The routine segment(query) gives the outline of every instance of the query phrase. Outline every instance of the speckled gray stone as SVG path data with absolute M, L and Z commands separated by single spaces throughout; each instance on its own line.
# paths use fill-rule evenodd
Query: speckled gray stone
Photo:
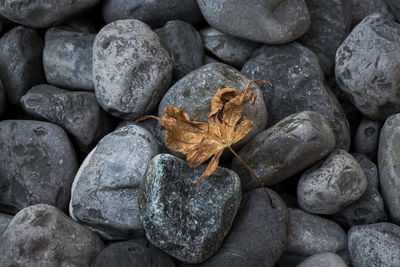
M 329 89 L 326 83 L 316 55 L 312 51 L 297 43 L 291 43 L 291 44 L 279 46 L 263 46 L 255 51 L 249 61 L 246 62 L 241 71 L 250 78 L 255 79 L 265 79 L 271 81 L 273 86 L 265 85 L 260 85 L 269 116 L 269 125 L 272 125 L 290 115 L 301 111 L 310 110 L 319 112 L 327 118 L 336 138 L 336 147 L 348 150 L 350 145 L 350 132 L 347 119 L 337 99 Z
M 44 43 L 38 33 L 31 29 L 21 26 L 17 26 L 0 38 L 0 79 L 2 80 L 6 95 L 8 101 L 14 105 L 19 105 L 20 98 L 34 85 L 44 82 L 44 76 L 42 62 L 43 47 Z
M 6 102 L 5 97 L 6 99 L 4 87 L 0 78 L 0 115 L 2 114 L 5 108 Z
M 388 118 L 382 127 L 379 144 L 378 157 L 378 165 L 380 189 L 386 207 L 389 215 L 394 223 L 400 224 L 400 197 L 399 199 L 400 191 L 400 155 L 399 151 L 400 147 L 400 114 L 396 114 Z
M 155 30 L 156 34 L 160 37 L 162 43 L 169 53 L 174 63 L 173 81 L 175 82 L 190 72 L 202 66 L 202 62 L 204 54 L 204 51 L 201 37 L 198 31 L 193 26 L 186 22 L 178 20 L 174 20 L 166 23 L 166 25 L 161 28 Z
M 288 43 L 298 38 L 308 30 L 310 23 L 310 14 L 305 0 L 295 0 L 286 1 L 282 0 L 272 1 L 260 1 L 252 0 L 248 1 L 234 0 L 229 1 L 221 0 L 207 1 L 209 0 L 197 0 L 199 6 L 204 17 L 211 26 L 220 31 L 234 36 L 259 42 L 273 44 L 279 44 Z
M 365 191 L 368 183 L 365 175 L 359 163 L 354 157 L 344 150 L 336 149 L 325 159 L 321 161 L 305 172 L 304 172 L 299 181 L 297 189 L 297 197 L 299 205 L 302 209 L 310 213 L 319 214 L 333 214 L 359 199 Z
M 399 21 L 400 23 L 400 1 L 398 0 L 386 0 L 392 11 L 396 16 L 397 17 L 397 21 Z
M 232 67 L 221 63 L 212 63 L 201 67 L 187 75 L 176 83 L 166 92 L 159 105 L 158 114 L 160 118 L 164 115 L 164 110 L 167 106 L 172 105 L 178 107 L 182 106 L 184 111 L 187 112 L 191 120 L 200 121 L 207 121 L 211 108 L 211 100 L 214 94 L 222 88 L 229 87 L 236 89 L 238 91 L 243 92 L 250 79 L 248 78 Z M 249 104 L 245 104 L 243 113 L 254 125 L 254 127 L 247 136 L 237 143 L 235 147 L 242 145 L 261 131 L 264 130 L 267 124 L 267 112 L 258 86 L 254 83 L 248 92 L 257 92 L 258 97 L 253 105 Z
M 328 253 L 322 253 L 314 255 L 309 257 L 305 260 L 300 263 L 297 267 L 346 267 L 348 266 L 340 256 L 334 253 L 326 252 Z
M 204 47 L 207 50 L 224 62 L 235 67 L 242 67 L 245 62 L 249 59 L 251 55 L 254 51 L 259 45 L 259 43 L 239 38 L 226 34 L 215 29 L 211 27 L 207 27 L 200 31 L 201 37 L 203 41 Z
M 58 24 L 86 11 L 95 6 L 100 0 L 39 0 L 41 1 L 33 0 L 0 0 L 0 14 L 10 20 L 23 25 L 36 28 L 47 28 L 53 25 Z
M 400 266 L 400 226 L 390 223 L 378 223 L 376 224 L 355 226 L 350 229 L 348 233 L 348 243 L 351 259 L 354 267 L 394 266 Z
M 368 159 L 368 157 L 362 154 L 352 154 L 359 163 L 365 174 L 368 182 L 367 188 L 362 197 L 355 202 L 351 204 L 332 216 L 332 219 L 336 221 L 347 228 L 349 228 L 354 225 L 370 224 L 385 221 L 387 218 L 384 208 L 384 203 L 378 188 L 378 171 L 376 165 Z
M 128 267 L 176 267 L 171 257 L 159 249 L 150 244 L 146 238 L 139 238 L 123 242 L 112 243 L 109 245 L 97 255 L 92 266 L 95 267 L 111 267 L 109 266 Z
M 14 216 L 9 226 L 0 239 L 0 266 L 19 266 L 23 267 L 38 266 L 44 267 L 63 266 L 89 266 L 94 257 L 104 248 L 104 244 L 98 236 L 83 226 L 75 222 L 58 209 L 52 206 L 43 204 L 27 207 Z
M 391 115 L 400 112 L 400 88 L 398 85 L 400 81 L 400 25 L 393 21 L 387 19 L 379 13 L 375 13 L 370 15 L 357 25 L 338 49 L 336 53 L 336 59 L 335 72 L 337 82 L 341 89 L 348 94 L 351 101 L 365 116 L 375 120 L 384 120 Z
M 388 5 L 388 0 L 349 0 L 352 4 L 352 9 L 351 7 L 352 15 L 352 28 L 356 26 L 360 21 L 369 15 L 373 13 L 377 12 L 381 14 L 385 17 L 391 20 L 394 20 L 394 16 L 392 12 L 391 13 L 390 8 Z
M 93 51 L 93 76 L 96 96 L 100 104 L 106 111 L 115 116 L 125 119 L 136 119 L 143 115 L 147 114 L 155 108 L 170 84 L 173 68 L 173 63 L 167 51 L 162 45 L 158 36 L 153 32 L 149 26 L 138 20 L 121 20 L 106 25 L 96 36 Z
M 197 180 L 208 166 L 204 165 L 194 169 L 190 168 L 186 162 L 169 154 L 159 154 L 151 160 L 141 184 L 138 198 L 140 218 L 142 222 L 148 239 L 153 244 L 179 260 L 190 263 L 198 263 L 206 260 L 217 252 L 229 230 L 240 205 L 241 195 L 240 178 L 233 171 L 220 167 L 210 176 L 202 180 L 198 188 L 196 188 Z
M 13 217 L 14 216 L 11 216 L 7 214 L 0 213 L 0 236 L 1 236 L 8 226 L 11 221 Z
M 78 167 L 78 165 L 74 149 L 63 129 L 54 124 L 46 122 L 17 120 L 7 120 L 0 122 L 0 210 L 4 212 L 15 214 L 21 209 L 33 204 L 45 203 L 53 205 L 65 211 L 70 197 L 70 187 Z
M 360 153 L 367 155 L 370 159 L 375 160 L 377 156 L 377 152 L 379 143 L 379 137 L 382 124 L 381 122 L 368 119 L 364 117 L 358 126 L 354 138 L 354 151 Z
M 124 239 L 129 239 L 136 236 L 143 235 L 143 228 L 139 218 L 137 198 L 140 184 L 151 158 L 158 154 L 157 144 L 153 136 L 146 130 L 136 125 L 127 125 L 105 136 L 87 157 L 76 174 L 71 191 L 72 193 L 69 212 L 72 218 L 90 227 L 104 238 L 113 240 Z
M 86 90 L 94 90 L 92 74 L 92 53 L 95 34 L 90 34 L 65 30 L 61 28 L 51 28 L 46 31 L 45 40 L 45 45 L 43 55 L 43 64 L 47 82 L 54 85 L 73 90 L 81 89 Z
M 298 41 L 315 53 L 317 56 L 322 69 L 326 75 L 331 76 L 333 75 L 335 62 L 335 54 L 337 49 L 349 33 L 351 24 L 351 0 L 306 0 L 311 16 L 311 25 L 308 31 Z
M 286 118 L 272 127 L 262 132 L 248 142 L 238 153 L 252 169 L 260 180 L 267 186 L 275 184 L 295 174 L 317 162 L 331 152 L 334 148 L 334 135 L 325 118 L 320 113 L 309 111 L 305 111 L 300 113 L 292 115 Z M 234 158 L 232 164 L 232 169 L 236 171 L 241 178 L 243 190 L 247 190 L 260 186 L 238 159 Z
M 202 16 L 196 0 L 170 0 L 166 1 L 162 0 L 154 0 L 150 1 L 146 0 L 105 0 L 103 3 L 103 14 L 104 20 L 108 23 L 118 20 L 125 19 L 136 19 L 155 27 L 163 26 L 167 21 L 179 19 L 194 24 L 199 22 L 202 20 Z
M 35 86 L 26 93 L 21 99 L 21 105 L 26 112 L 31 115 L 42 120 L 46 120 L 57 124 L 73 136 L 80 150 L 85 152 L 89 152 L 102 136 L 111 131 L 110 127 L 110 123 L 107 115 L 100 107 L 93 92 L 76 91 L 72 92 L 49 85 L 44 84 Z

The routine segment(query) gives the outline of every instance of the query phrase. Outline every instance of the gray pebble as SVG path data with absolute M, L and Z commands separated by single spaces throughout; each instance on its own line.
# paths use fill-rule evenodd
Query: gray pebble
M 47 122 L 14 120 L 7 120 L 0 123 L 0 209 L 5 212 L 14 214 L 27 206 L 41 203 L 45 203 L 53 205 L 63 210 L 66 210 L 70 196 L 70 187 L 77 169 L 78 165 L 74 149 L 63 129 L 56 125 Z
M 378 223 L 367 225 L 355 226 L 350 229 L 348 233 L 348 243 L 351 259 L 354 267 L 364 267 L 387 266 L 400 266 L 400 226 L 390 223 Z
M 336 147 L 348 150 L 350 145 L 350 133 L 348 121 L 338 101 L 325 82 L 324 75 L 320 67 L 317 56 L 311 51 L 305 47 L 297 43 L 291 43 L 291 44 L 279 46 L 263 46 L 255 51 L 249 61 L 246 62 L 241 71 L 249 77 L 255 79 L 265 79 L 271 81 L 272 87 L 268 85 L 260 85 L 262 93 L 269 115 L 269 125 L 273 125 L 279 121 L 290 115 L 301 111 L 310 110 L 319 112 L 327 118 L 336 138 Z
M 393 12 L 396 16 L 397 17 L 397 21 L 399 21 L 400 23 L 400 1 L 398 0 L 387 0 L 387 2 Z
M 143 228 L 139 218 L 137 197 L 141 180 L 152 157 L 158 154 L 157 144 L 153 136 L 146 130 L 136 125 L 128 125 L 117 130 L 104 137 L 87 157 L 78 171 L 71 189 L 72 193 L 69 212 L 72 218 L 90 227 L 104 238 L 114 240 L 131 238 L 136 236 L 143 235 Z
M 363 154 L 367 155 L 370 159 L 375 160 L 377 156 L 377 152 L 379 143 L 379 137 L 382 125 L 382 123 L 378 121 L 371 120 L 364 117 L 358 126 L 354 138 L 354 151 Z
M 347 267 L 347 265 L 341 257 L 334 253 L 328 252 L 326 253 L 322 253 L 314 255 L 309 257 L 305 260 L 300 263 L 297 267 Z
M 14 216 L 11 216 L 7 214 L 0 213 L 0 236 L 2 235 L 7 228 L 11 221 L 13 217 Z
M 352 12 L 352 28 L 353 28 L 362 20 L 369 15 L 373 13 L 377 12 L 381 14 L 385 17 L 391 20 L 394 20 L 394 16 L 392 12 L 391 13 L 390 8 L 388 5 L 388 1 L 390 0 L 349 0 L 352 4 L 351 10 Z
M 44 76 L 42 62 L 43 47 L 44 43 L 40 36 L 33 30 L 22 26 L 18 26 L 6 33 L 0 40 L 0 78 L 2 81 L 5 89 L 7 100 L 14 105 L 19 105 L 20 98 L 24 95 L 26 91 L 35 85 L 44 82 Z
M 93 76 L 96 96 L 101 106 L 108 112 L 114 116 L 124 119 L 136 119 L 143 115 L 147 114 L 155 108 L 170 84 L 173 68 L 173 63 L 167 51 L 162 45 L 158 36 L 152 31 L 150 27 L 139 20 L 122 20 L 111 23 L 105 26 L 98 34 L 95 39 L 93 51 Z
M 204 54 L 204 51 L 201 37 L 198 31 L 193 26 L 186 22 L 177 20 L 166 22 L 166 25 L 161 28 L 155 30 L 155 32 L 160 38 L 162 43 L 169 53 L 174 63 L 173 82 L 178 80 L 190 72 L 202 66 L 202 62 Z
M 337 83 L 343 91 L 347 93 L 351 101 L 357 108 L 361 112 L 366 116 L 375 120 L 384 120 L 391 115 L 400 112 L 400 89 L 398 85 L 400 81 L 400 61 L 397 55 L 400 55 L 400 25 L 393 21 L 387 19 L 379 13 L 375 13 L 370 15 L 357 25 L 338 49 L 336 53 L 336 62 L 335 71 Z
M 196 188 L 197 180 L 205 170 L 207 166 L 203 165 L 198 168 L 192 169 L 185 161 L 168 154 L 159 154 L 151 160 L 141 184 L 138 198 L 140 218 L 142 222 L 148 239 L 153 244 L 179 260 L 190 263 L 197 263 L 207 260 L 217 252 L 229 230 L 240 205 L 241 195 L 240 178 L 233 171 L 220 167 L 210 176 L 202 180 L 198 188 Z
M 262 182 L 267 186 L 278 183 L 310 166 L 330 153 L 334 148 L 334 135 L 325 118 L 320 113 L 309 111 L 305 111 L 300 113 L 292 115 L 286 118 L 272 127 L 262 132 L 248 142 L 238 153 L 243 160 L 248 164 Z M 243 190 L 247 190 L 260 186 L 239 160 L 234 158 L 232 165 L 232 169 L 236 171 L 241 178 Z
M 212 27 L 222 32 L 238 37 L 258 42 L 273 44 L 279 44 L 288 43 L 298 38 L 306 32 L 310 25 L 310 14 L 305 0 L 295 1 L 286 1 L 282 0 L 272 1 L 249 1 L 233 0 L 229 1 L 219 0 L 210 1 L 206 0 L 197 0 L 198 4 L 204 17 Z
M 0 266 L 19 266 L 23 267 L 36 266 L 46 267 L 61 266 L 88 266 L 94 258 L 104 247 L 104 245 L 100 238 L 88 229 L 81 225 L 75 222 L 58 209 L 52 206 L 44 204 L 37 205 L 28 207 L 20 211 L 12 220 L 0 239 Z
M 90 34 L 65 30 L 61 28 L 51 28 L 46 31 L 45 40 L 45 45 L 43 53 L 43 64 L 47 82 L 54 85 L 73 90 L 81 89 L 86 90 L 94 90 L 92 74 L 92 51 L 95 34 Z

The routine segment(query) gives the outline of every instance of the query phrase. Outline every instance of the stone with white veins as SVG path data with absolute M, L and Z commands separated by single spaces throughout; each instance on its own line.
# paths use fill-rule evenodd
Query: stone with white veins
M 153 32 L 149 26 L 138 20 L 128 19 L 113 22 L 105 26 L 96 36 L 93 49 L 93 76 L 96 96 L 100 104 L 106 111 L 114 116 L 124 119 L 136 119 L 143 115 L 147 114 L 155 108 L 170 84 L 173 68 L 173 63 L 167 51 L 162 45 L 158 36 Z

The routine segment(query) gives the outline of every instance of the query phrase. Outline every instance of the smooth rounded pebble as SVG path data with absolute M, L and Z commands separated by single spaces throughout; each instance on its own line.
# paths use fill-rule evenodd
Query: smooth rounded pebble
M 238 0 L 224 1 L 226 0 L 216 0 L 212 1 L 204 0 L 197 0 L 198 4 L 205 19 L 212 27 L 222 32 L 238 37 L 258 42 L 273 44 L 279 44 L 288 43 L 298 38 L 306 32 L 310 25 L 310 14 L 305 0 L 294 0 L 286 1 L 282 0 L 272 1 L 262 1 L 250 0 L 245 2 Z
M 64 266 L 89 266 L 94 257 L 104 248 L 104 244 L 98 236 L 88 229 L 74 221 L 59 210 L 52 206 L 44 204 L 38 204 L 24 209 L 14 216 L 7 229 L 0 238 L 0 266 L 39 266 L 43 267 Z
M 327 252 L 329 253 L 322 253 L 314 255 L 309 257 L 305 260 L 300 263 L 297 267 L 325 267 L 329 266 L 334 267 L 346 267 L 348 266 L 340 256 L 334 253 Z
M 114 116 L 124 119 L 136 119 L 143 115 L 147 114 L 155 108 L 169 86 L 172 77 L 173 63 L 167 51 L 162 45 L 158 36 L 153 32 L 149 26 L 138 20 L 128 19 L 130 20 L 122 20 L 111 23 L 102 28 L 95 38 L 93 52 L 93 75 L 96 97 L 102 107 L 109 113 Z
M 319 214 L 333 214 L 359 199 L 363 194 L 367 187 L 367 179 L 360 165 L 354 157 L 344 150 L 336 149 L 325 159 L 321 161 L 305 172 L 304 172 L 299 181 L 297 189 L 297 197 L 299 205 L 302 209 L 310 213 Z
M 89 225 L 92 229 L 104 238 L 113 240 L 124 239 L 129 239 L 143 234 L 143 228 L 139 218 L 137 197 L 141 181 L 151 158 L 158 154 L 158 147 L 155 139 L 147 130 L 135 125 L 128 125 L 118 129 L 104 137 L 87 157 L 76 174 L 71 191 L 71 198 L 69 212 L 72 218 L 83 224 Z
M 202 180 L 197 189 L 196 182 L 208 166 L 204 165 L 197 168 L 190 168 L 186 162 L 169 154 L 159 154 L 151 160 L 141 184 L 138 197 L 139 209 L 139 214 L 148 240 L 153 244 L 179 260 L 190 263 L 197 263 L 207 260 L 217 252 L 229 230 L 241 203 L 241 195 L 240 178 L 233 171 L 219 166 L 212 175 Z
M 267 186 L 278 183 L 310 166 L 323 158 L 333 150 L 335 145 L 333 132 L 325 118 L 320 113 L 309 111 L 305 111 L 300 113 L 289 116 L 270 128 L 262 132 L 249 141 L 238 153 L 243 160 L 247 163 L 261 181 Z M 260 186 L 254 178 L 237 158 L 234 158 L 231 165 L 233 170 L 237 172 L 240 177 L 242 182 L 242 186 L 245 191 Z
M 20 210 L 28 206 L 41 203 L 45 203 L 53 205 L 63 210 L 66 210 L 70 196 L 70 187 L 78 167 L 78 163 L 76 157 L 74 149 L 66 134 L 62 128 L 54 124 L 46 122 L 18 120 L 8 120 L 0 122 L 0 210 L 4 212 L 15 214 Z

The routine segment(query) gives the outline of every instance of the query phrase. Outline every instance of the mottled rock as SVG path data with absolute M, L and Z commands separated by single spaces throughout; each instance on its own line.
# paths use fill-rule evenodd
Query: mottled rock
M 7 120 L 0 122 L 0 210 L 9 213 L 15 214 L 20 210 L 28 206 L 41 203 L 51 204 L 63 210 L 66 210 L 70 195 L 70 187 L 77 169 L 77 161 L 73 147 L 64 131 L 58 126 L 47 122 L 14 120 Z
M 88 229 L 81 225 L 75 222 L 55 207 L 43 204 L 27 207 L 14 216 L 9 226 L 0 238 L 0 266 L 19 266 L 23 267 L 38 266 L 48 267 L 57 266 L 88 266 L 95 257 L 104 247 L 104 245 L 100 238 Z
M 144 0 L 105 0 L 103 3 L 103 14 L 104 20 L 108 23 L 118 20 L 125 19 L 137 19 L 153 27 L 159 27 L 164 25 L 168 21 L 176 19 L 186 21 L 192 24 L 202 21 L 202 16 L 196 0 L 167 0 L 169 1 L 159 0 L 150 1 Z
M 370 159 L 375 160 L 377 156 L 377 152 L 379 143 L 379 137 L 382 124 L 381 122 L 368 119 L 364 117 L 360 123 L 356 131 L 354 138 L 354 148 L 355 152 L 361 153 L 367 155 Z
M 363 194 L 367 187 L 367 179 L 359 163 L 354 157 L 344 150 L 336 149 L 326 158 L 305 172 L 304 172 L 299 181 L 297 191 L 297 195 L 299 206 L 304 210 L 310 213 L 319 214 L 331 214 L 335 213 L 359 199 Z
M 19 105 L 20 98 L 33 86 L 44 81 L 44 76 L 42 62 L 43 47 L 44 43 L 40 36 L 33 30 L 22 26 L 19 26 L 14 28 L 1 37 L 0 42 L 0 79 L 2 80 L 5 90 L 7 100 L 14 105 Z M 0 7 L 2 1 L 0 1 Z
M 148 240 L 144 238 L 140 238 L 138 239 L 133 239 L 128 241 L 122 242 L 113 243 L 109 245 L 98 254 L 92 266 L 99 267 L 108 267 L 112 266 L 125 267 L 139 266 L 164 267 L 174 267 L 175 265 L 171 257 L 159 249 L 150 244 Z
M 347 228 L 349 228 L 355 225 L 370 224 L 385 221 L 387 217 L 384 208 L 384 203 L 378 188 L 378 171 L 376 165 L 368 159 L 368 157 L 362 154 L 352 154 L 359 163 L 365 174 L 368 182 L 368 185 L 366 190 L 360 199 L 346 207 L 333 216 L 332 218 L 339 223 Z
M 173 81 L 177 81 L 178 80 L 190 72 L 202 66 L 202 62 L 204 54 L 204 51 L 201 37 L 198 31 L 193 26 L 186 22 L 177 20 L 167 22 L 164 27 L 155 30 L 156 34 L 160 37 L 162 43 L 169 53 L 174 62 Z
M 200 31 L 201 37 L 203 41 L 204 47 L 207 50 L 224 62 L 230 65 L 237 67 L 242 67 L 245 62 L 249 59 L 251 55 L 254 51 L 259 45 L 258 43 L 251 41 L 239 38 L 226 34 L 215 29 L 211 27 L 207 27 Z
M 272 127 L 262 132 L 248 142 L 238 153 L 252 169 L 259 179 L 267 186 L 275 184 L 295 174 L 317 162 L 331 152 L 334 148 L 335 141 L 333 133 L 326 120 L 321 114 L 310 111 L 306 111 L 292 115 L 286 118 Z M 236 171 L 241 178 L 243 190 L 247 190 L 260 186 L 238 159 L 234 158 L 232 165 L 232 169 Z
M 2 114 L 5 108 L 6 102 L 5 97 L 6 99 L 5 92 L 1 79 L 0 80 L 0 115 Z
M 72 92 L 49 85 L 44 84 L 35 86 L 26 93 L 21 99 L 21 104 L 24 110 L 29 114 L 39 119 L 49 121 L 59 125 L 70 134 L 77 142 L 78 147 L 85 152 L 92 148 L 100 138 L 110 131 L 110 124 L 107 116 L 103 110 L 99 106 L 94 93 L 90 92 L 76 91 Z
M 231 226 L 240 204 L 241 196 L 240 178 L 233 171 L 220 167 L 210 176 L 202 180 L 198 188 L 196 188 L 197 180 L 208 166 L 204 165 L 194 169 L 190 168 L 186 162 L 169 154 L 159 154 L 151 160 L 142 182 L 138 197 L 140 218 L 142 222 L 148 239 L 153 244 L 179 260 L 190 263 L 198 263 L 206 260 L 216 253 L 221 245 Z
M 205 0 L 197 0 L 198 4 L 204 17 L 211 26 L 220 31 L 234 36 L 258 42 L 273 44 L 281 44 L 290 42 L 298 38 L 306 32 L 310 25 L 310 14 L 305 0 L 295 1 L 291 0 L 287 1 L 280 0 L 276 1 L 248 1 L 244 2 L 239 0 L 226 1 L 222 0 L 209 1 Z
M 11 0 L 0 0 L 0 14 L 10 20 L 23 25 L 36 28 L 47 28 L 51 26 L 65 21 L 72 17 L 85 12 L 96 5 L 101 0 L 76 0 L 72 1 L 54 0 L 41 1 Z
M 355 226 L 350 229 L 348 233 L 348 243 L 351 259 L 354 267 L 390 266 L 400 266 L 400 227 L 397 225 L 389 223 L 378 223 L 376 224 Z
M 334 253 L 328 252 L 326 253 L 322 253 L 314 255 L 309 257 L 305 260 L 300 263 L 297 267 L 325 267 L 329 266 L 334 267 L 347 267 L 347 265 L 341 257 Z
M 136 236 L 143 235 L 143 228 L 139 218 L 137 197 L 141 181 L 151 158 L 158 154 L 157 144 L 153 136 L 146 130 L 136 125 L 127 125 L 105 136 L 85 159 L 77 173 L 71 190 L 72 192 L 69 212 L 72 218 L 91 227 L 94 231 L 100 234 L 103 238 L 115 240 L 122 239 L 128 239 Z
M 352 6 L 351 10 L 352 12 L 352 28 L 353 28 L 362 20 L 369 15 L 377 12 L 381 14 L 385 17 L 393 21 L 394 17 L 394 16 L 392 12 L 391 13 L 390 8 L 388 5 L 388 1 L 390 0 L 351 0 Z
M 399 140 L 400 136 L 400 114 L 396 114 L 388 118 L 384 124 L 381 131 L 379 144 L 378 157 L 378 165 L 380 189 L 385 205 L 390 216 L 394 223 L 400 224 L 400 200 L 399 196 L 400 192 L 400 153 L 399 155 L 400 144 Z
M 0 213 L 0 237 L 7 228 L 11 221 L 13 217 L 13 216 L 8 215 L 6 214 Z
M 153 32 L 149 26 L 137 20 L 121 20 L 106 25 L 96 36 L 93 49 L 93 76 L 96 96 L 100 104 L 106 111 L 115 116 L 125 119 L 135 119 L 150 112 L 155 108 L 170 84 L 173 68 L 173 64 L 167 51 L 162 45 L 158 36 Z
M 92 55 L 93 43 L 95 38 L 95 34 L 90 34 L 65 30 L 61 28 L 51 28 L 46 31 L 45 40 L 45 45 L 43 53 L 43 64 L 47 82 L 54 85 L 73 90 L 81 89 L 86 90 L 94 90 L 92 74 Z
M 328 87 L 325 82 L 323 73 L 320 67 L 317 56 L 311 51 L 298 43 L 291 43 L 291 44 L 280 46 L 263 46 L 256 50 L 250 59 L 242 68 L 242 72 L 249 77 L 255 79 L 265 79 L 271 81 L 273 86 L 265 85 L 259 85 L 269 114 L 269 125 L 273 125 L 279 121 L 292 114 L 302 111 L 310 110 L 319 112 L 326 117 L 336 137 L 336 147 L 348 150 L 350 143 L 350 132 L 347 119 L 339 103 Z
M 317 55 L 321 67 L 326 75 L 332 76 L 334 70 L 336 50 L 347 36 L 350 30 L 351 22 L 351 0 L 306 0 L 311 16 L 311 25 L 308 31 L 298 41 Z
M 386 0 L 391 9 L 396 16 L 397 17 L 397 21 L 399 21 L 400 23 L 400 1 L 398 0 Z
M 337 50 L 336 57 L 335 73 L 338 84 L 343 91 L 347 93 L 352 103 L 366 116 L 375 120 L 384 120 L 391 115 L 400 112 L 400 88 L 398 85 L 400 82 L 400 25 L 393 21 L 387 19 L 379 13 L 375 13 L 370 15 L 357 25 Z

